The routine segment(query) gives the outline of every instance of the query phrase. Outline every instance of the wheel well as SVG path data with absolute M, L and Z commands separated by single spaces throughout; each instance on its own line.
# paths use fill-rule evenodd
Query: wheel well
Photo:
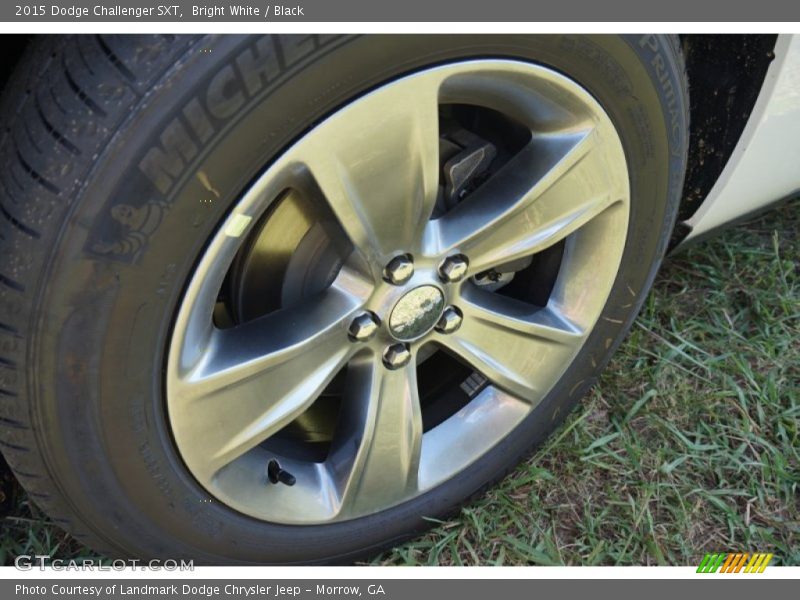
M 34 36 L 17 34 L 3 34 L 2 38 L 3 44 L 3 59 L 0 63 L 0 94 L 4 91 L 15 68 L 22 56 L 28 44 Z
M 777 35 L 702 35 L 680 35 L 689 85 L 690 107 L 690 139 L 687 169 L 683 194 L 678 217 L 679 222 L 689 218 L 705 199 L 728 161 L 742 133 L 760 92 L 768 67 L 775 56 L 774 51 Z M 683 237 L 680 226 L 675 235 Z

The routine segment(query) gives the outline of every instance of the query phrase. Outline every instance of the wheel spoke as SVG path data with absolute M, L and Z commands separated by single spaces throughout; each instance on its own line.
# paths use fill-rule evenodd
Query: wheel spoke
M 348 237 L 369 263 L 381 266 L 389 255 L 418 246 L 424 228 L 432 213 L 437 194 L 439 149 L 437 86 L 428 78 L 400 82 L 398 86 L 385 90 L 379 97 L 368 95 L 321 126 L 312 143 L 307 143 L 297 161 L 307 169 Z
M 397 502 L 416 491 L 422 434 L 422 422 L 418 395 L 415 364 L 413 359 L 405 368 L 391 371 L 382 366 L 379 360 L 363 360 L 349 366 L 342 430 L 336 436 L 336 443 L 331 454 L 331 465 L 340 490 L 341 504 L 340 516 L 374 511 Z
M 553 307 L 539 308 L 514 299 L 472 288 L 466 288 L 458 305 L 464 316 L 462 325 L 455 333 L 441 337 L 439 341 L 499 387 L 531 403 L 537 403 L 547 391 L 544 386 L 555 380 L 577 350 L 586 334 Z
M 174 388 L 172 410 L 180 413 L 175 433 L 181 444 L 191 447 L 194 467 L 210 477 L 221 468 L 271 436 L 309 407 L 328 383 L 346 363 L 353 351 L 347 336 L 347 326 L 359 299 L 332 286 L 319 300 L 292 309 L 280 311 L 230 329 L 214 330 L 202 358 Z
M 575 133 L 546 135 L 536 138 L 480 189 L 439 220 L 433 222 L 426 235 L 426 252 L 447 253 L 457 250 L 470 258 L 470 270 L 473 274 L 541 251 L 563 239 L 623 197 L 620 178 L 605 164 L 606 159 L 592 128 Z

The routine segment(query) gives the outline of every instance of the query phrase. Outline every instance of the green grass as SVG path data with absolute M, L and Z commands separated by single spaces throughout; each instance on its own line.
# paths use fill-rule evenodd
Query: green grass
M 800 203 L 794 202 L 670 259 L 664 266 L 637 322 L 595 389 L 539 452 L 483 497 L 424 536 L 375 559 L 374 564 L 472 565 L 477 564 L 671 565 L 698 564 L 705 552 L 736 550 L 775 552 L 774 564 L 800 564 L 800 433 L 800 281 L 797 274 L 800 261 Z M 0 541 L 0 563 L 18 554 L 45 553 L 62 557 L 92 554 L 56 528 L 22 497 L 15 513 L 4 521 Z

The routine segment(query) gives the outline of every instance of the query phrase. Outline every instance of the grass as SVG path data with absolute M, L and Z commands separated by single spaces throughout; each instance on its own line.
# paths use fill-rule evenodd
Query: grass
M 664 266 L 638 320 L 594 391 L 539 452 L 483 497 L 422 537 L 375 558 L 373 564 L 395 565 L 554 564 L 593 565 L 697 565 L 705 552 L 741 550 L 775 552 L 774 564 L 800 565 L 800 307 L 800 203 L 795 202 L 671 258 Z M 3 521 L 0 536 L 0 564 L 19 554 L 48 554 L 64 558 L 92 554 L 53 525 L 22 496 L 14 513 Z

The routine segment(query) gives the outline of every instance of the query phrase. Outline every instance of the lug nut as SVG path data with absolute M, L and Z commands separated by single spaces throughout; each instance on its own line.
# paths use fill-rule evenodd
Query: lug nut
M 448 334 L 455 332 L 461 326 L 463 318 L 462 314 L 456 307 L 450 306 L 444 310 L 435 328 L 439 333 Z
M 468 267 L 468 261 L 466 257 L 460 254 L 448 257 L 440 264 L 439 269 L 440 276 L 444 282 L 449 282 L 451 283 L 460 281 L 465 277 Z
M 353 319 L 349 329 L 349 336 L 352 341 L 364 342 L 372 338 L 378 330 L 379 322 L 376 316 L 370 312 L 364 312 Z
M 394 257 L 387 265 L 384 270 L 383 276 L 386 281 L 395 285 L 401 285 L 409 280 L 412 276 L 414 272 L 413 260 L 410 255 L 405 254 Z
M 393 370 L 401 368 L 408 364 L 411 358 L 411 353 L 407 344 L 399 343 L 390 346 L 386 348 L 383 354 L 383 362 L 386 367 Z

